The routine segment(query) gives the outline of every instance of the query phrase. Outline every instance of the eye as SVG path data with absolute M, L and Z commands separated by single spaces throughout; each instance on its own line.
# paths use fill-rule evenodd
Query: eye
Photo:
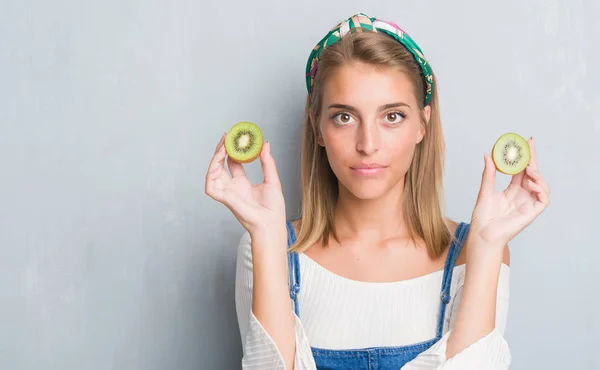
M 386 123 L 393 124 L 398 124 L 405 118 L 405 114 L 404 114 L 401 112 L 389 112 L 385 117 Z
M 352 123 L 352 117 L 350 114 L 343 112 L 339 112 L 341 113 L 333 114 L 332 118 L 337 124 L 342 125 L 346 125 Z

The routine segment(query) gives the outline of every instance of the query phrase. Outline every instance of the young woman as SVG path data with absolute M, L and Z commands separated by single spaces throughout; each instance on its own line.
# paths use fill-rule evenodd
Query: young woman
M 396 25 L 360 13 L 340 23 L 323 38 L 309 56 L 306 75 L 308 92 L 301 155 L 303 204 L 301 218 L 287 222 L 284 200 L 275 164 L 267 141 L 260 156 L 265 182 L 251 185 L 241 165 L 227 158 L 229 172 L 225 167 L 226 154 L 221 137 L 206 177 L 206 193 L 229 208 L 247 231 L 239 243 L 236 284 L 236 304 L 244 355 L 242 363 L 244 369 L 507 369 L 511 360 L 509 348 L 503 337 L 509 301 L 509 241 L 526 227 L 549 205 L 549 188 L 538 170 L 533 139 L 528 140 L 532 155 L 528 169 L 512 177 L 510 184 L 502 193 L 494 190 L 496 169 L 489 155 L 485 153 L 482 181 L 470 222 L 455 222 L 443 216 L 442 185 L 444 146 L 435 77 L 418 44 Z

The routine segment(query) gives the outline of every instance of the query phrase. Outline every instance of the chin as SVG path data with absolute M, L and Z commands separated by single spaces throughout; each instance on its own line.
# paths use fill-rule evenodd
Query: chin
M 344 185 L 349 193 L 350 193 L 355 197 L 361 200 L 368 200 L 377 199 L 383 196 L 389 191 L 390 187 L 382 181 L 377 182 L 375 181 L 362 181 L 358 183 L 347 184 L 351 186 Z

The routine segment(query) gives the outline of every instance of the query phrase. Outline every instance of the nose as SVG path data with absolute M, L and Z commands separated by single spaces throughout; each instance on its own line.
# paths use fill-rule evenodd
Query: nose
M 375 153 L 379 149 L 380 139 L 380 134 L 377 125 L 369 122 L 366 122 L 359 125 L 357 131 L 356 150 L 366 155 L 371 155 Z

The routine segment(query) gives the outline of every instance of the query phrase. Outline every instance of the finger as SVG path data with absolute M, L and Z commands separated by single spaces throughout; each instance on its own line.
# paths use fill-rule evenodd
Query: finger
M 527 186 L 535 196 L 536 196 L 537 200 L 534 205 L 534 208 L 539 207 L 545 208 L 549 203 L 549 198 L 548 196 L 542 187 L 531 180 L 527 180 Z
M 525 177 L 525 171 L 522 171 L 512 176 L 512 178 L 510 184 L 511 185 L 521 186 L 523 182 L 523 178 Z
M 207 178 L 218 170 L 220 169 L 224 169 L 225 158 L 226 156 L 226 151 L 223 145 L 219 146 L 209 165 L 207 173 Z
M 219 142 L 216 147 L 215 151 L 215 155 L 221 147 L 222 146 L 223 146 L 225 140 L 226 134 L 223 134 Z
M 529 145 L 530 153 L 530 161 L 529 165 L 533 167 L 533 169 L 538 170 L 538 166 L 535 147 L 534 141 L 532 137 L 529 137 L 531 138 L 527 141 Z
M 523 189 L 529 193 L 535 195 L 536 195 L 536 192 L 531 185 L 532 184 L 536 185 L 535 184 L 531 179 L 527 178 L 523 183 L 522 188 Z
M 225 134 L 223 134 L 216 147 L 215 152 L 212 158 L 207 171 L 207 179 L 209 176 L 209 174 L 215 172 L 215 170 L 221 167 L 225 168 L 224 167 L 224 160 L 226 152 L 224 146 Z
M 262 169 L 265 183 L 272 184 L 280 186 L 280 182 L 277 170 L 275 161 L 271 153 L 271 149 L 270 142 L 266 142 L 263 146 L 260 156 L 261 164 Z
M 205 187 L 205 193 L 213 199 L 219 202 L 223 203 L 223 201 L 224 193 L 222 189 L 219 189 L 215 187 L 215 185 L 213 181 L 207 181 Z
M 535 183 L 540 185 L 549 196 L 550 193 L 550 189 L 547 183 L 539 171 L 534 169 L 530 166 L 529 165 L 526 169 L 527 174 Z
M 246 176 L 246 174 L 244 168 L 242 164 L 234 160 L 230 157 L 228 157 L 227 162 L 229 170 L 231 174 L 232 178 L 238 177 L 242 177 Z
M 484 155 L 484 169 L 482 175 L 482 180 L 479 194 L 479 198 L 484 197 L 491 195 L 494 191 L 494 187 L 496 179 L 496 169 L 492 159 L 486 152 Z
M 215 189 L 214 184 L 216 179 L 220 176 L 224 176 L 229 177 L 225 168 L 225 161 L 226 153 L 225 149 L 223 145 L 217 147 L 217 151 L 213 157 L 209 165 L 206 176 L 205 185 L 205 193 L 211 197 L 216 200 L 221 201 L 222 195 L 220 189 Z

